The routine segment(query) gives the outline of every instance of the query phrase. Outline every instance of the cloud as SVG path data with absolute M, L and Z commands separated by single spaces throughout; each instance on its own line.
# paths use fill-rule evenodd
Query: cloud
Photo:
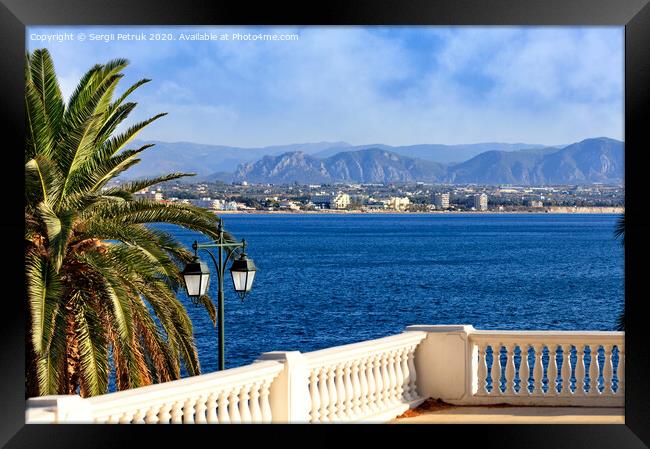
M 133 62 L 126 72 L 125 85 L 145 76 L 154 80 L 133 94 L 139 104 L 133 118 L 143 118 L 164 110 L 171 114 L 142 132 L 145 138 L 245 146 L 259 146 L 304 141 L 346 141 L 356 144 L 379 142 L 390 144 L 459 143 L 494 141 L 557 144 L 603 135 L 621 139 L 623 135 L 623 27 L 216 27 L 200 27 L 199 31 L 283 34 L 297 33 L 298 41 L 77 43 L 50 43 L 63 91 L 69 93 L 82 73 L 93 64 L 124 56 Z M 178 27 L 150 28 L 146 31 L 197 32 L 196 28 Z

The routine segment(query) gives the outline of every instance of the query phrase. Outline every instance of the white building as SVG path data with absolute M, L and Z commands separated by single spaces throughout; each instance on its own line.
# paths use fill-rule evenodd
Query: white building
M 345 193 L 339 193 L 336 195 L 316 195 L 311 198 L 311 202 L 313 203 L 315 208 L 320 209 L 343 209 L 347 208 L 350 204 L 350 196 Z
M 282 200 L 279 204 L 280 209 L 291 210 L 300 210 L 300 206 L 293 201 L 287 200 L 283 201 Z
M 332 203 L 335 209 L 343 209 L 347 208 L 350 204 L 350 197 L 348 194 L 344 193 L 338 193 L 334 198 Z
M 144 190 L 142 190 L 135 193 L 134 196 L 135 199 L 149 199 L 157 201 L 159 201 L 163 200 L 163 194 L 160 192 Z
M 449 193 L 439 193 L 434 196 L 434 203 L 437 209 L 448 209 L 449 207 L 449 200 L 450 196 Z
M 406 210 L 410 204 L 410 201 L 408 197 L 391 197 L 388 201 L 388 206 L 390 209 L 397 210 Z
M 476 210 L 481 211 L 486 211 L 488 208 L 488 197 L 485 193 L 481 193 L 481 194 L 474 195 L 473 200 L 473 205 Z
M 220 207 L 221 200 L 212 199 L 208 197 L 206 197 L 199 199 L 189 199 L 189 203 L 195 206 L 208 209 L 219 209 Z

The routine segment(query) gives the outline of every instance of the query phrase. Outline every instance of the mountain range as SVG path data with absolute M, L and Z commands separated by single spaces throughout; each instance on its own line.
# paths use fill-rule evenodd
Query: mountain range
M 156 143 L 155 147 L 143 153 L 142 161 L 127 171 L 129 178 L 157 175 L 173 171 L 195 172 L 198 177 L 186 178 L 188 182 L 205 181 L 245 181 L 257 183 L 326 183 L 347 182 L 370 183 L 409 182 L 501 184 L 557 184 L 622 183 L 624 175 L 624 144 L 620 141 L 600 136 L 568 145 L 551 147 L 532 144 L 485 143 L 462 145 L 446 145 L 430 144 L 396 147 L 381 144 L 353 146 L 343 142 L 326 142 L 254 148 L 241 148 L 181 142 L 174 143 L 150 141 L 135 144 Z
M 301 183 L 333 183 L 342 182 L 375 183 L 406 182 L 500 184 L 536 185 L 559 184 L 622 183 L 624 176 L 624 147 L 623 142 L 603 137 L 589 139 L 559 148 L 537 148 L 513 151 L 485 151 L 461 163 L 443 163 L 405 156 L 380 148 L 341 152 L 327 158 L 318 158 L 299 151 L 286 153 L 276 156 L 266 156 L 256 162 L 241 164 L 232 179 L 238 181 L 279 184 L 296 182 Z
M 136 147 L 146 144 L 155 144 L 154 147 L 142 153 L 140 163 L 133 166 L 125 175 L 131 178 L 150 176 L 177 171 L 195 172 L 198 177 L 223 177 L 236 171 L 240 165 L 249 162 L 254 162 L 265 156 L 275 156 L 290 152 L 300 151 L 318 158 L 326 158 L 339 153 L 376 148 L 390 151 L 399 155 L 443 163 L 462 162 L 488 150 L 511 151 L 529 148 L 543 148 L 543 145 L 522 143 L 484 143 L 457 145 L 428 144 L 405 146 L 393 146 L 381 144 L 359 145 L 355 146 L 345 142 L 325 142 L 281 145 L 251 148 L 201 144 L 189 142 L 171 142 L 134 140 L 132 144 Z

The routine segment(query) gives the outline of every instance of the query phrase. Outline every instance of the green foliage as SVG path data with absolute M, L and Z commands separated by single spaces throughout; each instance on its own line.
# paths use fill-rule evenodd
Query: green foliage
M 26 55 L 25 90 L 27 133 L 25 151 L 25 218 L 26 264 L 28 327 L 27 396 L 74 393 L 89 396 L 106 393 L 110 377 L 115 376 L 117 388 L 121 390 L 179 378 L 181 362 L 191 376 L 201 372 L 189 317 L 175 294 L 182 282 L 180 268 L 193 255 L 169 235 L 146 227 L 149 223 L 172 223 L 213 237 L 217 235 L 218 217 L 203 209 L 183 204 L 167 204 L 132 198 L 135 192 L 158 183 L 190 175 L 179 172 L 106 189 L 106 183 L 140 161 L 137 157 L 152 145 L 131 149 L 126 146 L 144 127 L 166 114 L 160 114 L 115 133 L 137 104 L 125 101 L 132 92 L 150 80 L 139 80 L 114 101 L 113 97 L 128 61 L 121 59 L 92 67 L 82 78 L 67 103 L 63 100 L 49 52 L 43 49 Z M 209 298 L 202 298 L 203 305 L 214 321 L 214 305 Z

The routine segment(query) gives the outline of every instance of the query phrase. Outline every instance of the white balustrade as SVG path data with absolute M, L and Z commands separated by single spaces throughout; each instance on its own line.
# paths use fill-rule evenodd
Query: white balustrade
M 473 356 L 470 365 L 475 377 L 470 389 L 473 393 L 458 403 L 487 404 L 498 402 L 532 405 L 583 405 L 622 406 L 624 380 L 619 381 L 620 388 L 615 392 L 613 388 L 613 378 L 614 372 L 612 358 L 613 347 L 623 348 L 623 332 L 523 331 L 484 331 L 474 330 L 468 333 L 468 340 L 473 349 Z M 505 383 L 505 391 L 501 392 L 499 362 L 501 345 L 506 348 Z M 487 347 L 492 347 L 492 377 L 493 391 L 489 392 L 485 387 L 487 380 Z M 598 351 L 601 346 L 605 352 L 605 364 L 603 368 L 604 388 L 602 392 L 598 385 L 601 372 L 598 362 Z M 528 388 L 528 382 L 531 372 L 531 367 L 528 363 L 528 347 L 531 351 L 532 367 L 532 392 Z M 513 379 L 518 370 L 520 385 L 519 391 L 515 389 Z M 621 378 L 624 357 L 620 356 L 617 376 Z M 515 347 L 520 347 L 520 361 L 515 360 Z M 575 365 L 569 361 L 575 356 Z M 586 354 L 590 354 L 590 361 L 587 362 Z M 572 374 L 575 378 L 575 384 L 571 382 Z M 558 359 L 562 361 L 558 370 Z M 495 398 L 494 390 L 498 393 Z
M 280 362 L 266 361 L 238 368 L 102 395 L 84 399 L 76 395 L 64 396 L 54 396 L 30 399 L 34 403 L 53 401 L 57 404 L 57 415 L 52 422 L 67 422 L 173 424 L 244 422 L 270 422 L 271 412 L 268 406 L 268 387 L 284 368 Z M 61 416 L 61 410 L 78 410 L 73 415 Z M 71 406 L 61 407 L 63 402 L 58 398 L 63 398 L 70 402 Z
M 196 424 L 302 422 L 320 423 L 359 422 L 386 422 L 430 397 L 459 405 L 485 405 L 503 403 L 516 405 L 623 406 L 625 386 L 624 332 L 520 331 L 481 331 L 468 326 L 411 326 L 403 334 L 301 354 L 297 351 L 264 353 L 255 363 L 242 367 L 84 399 L 76 395 L 48 396 L 28 399 L 27 423 L 73 422 L 159 424 Z
M 406 410 L 414 403 L 423 400 L 418 396 L 414 364 L 408 362 L 409 357 L 413 357 L 416 347 L 427 335 L 422 332 L 406 332 L 399 335 L 312 352 L 304 354 L 309 368 L 309 392 L 311 399 L 310 422 L 332 422 L 379 421 L 391 419 Z M 348 376 L 342 374 L 351 368 L 352 380 L 348 380 Z

